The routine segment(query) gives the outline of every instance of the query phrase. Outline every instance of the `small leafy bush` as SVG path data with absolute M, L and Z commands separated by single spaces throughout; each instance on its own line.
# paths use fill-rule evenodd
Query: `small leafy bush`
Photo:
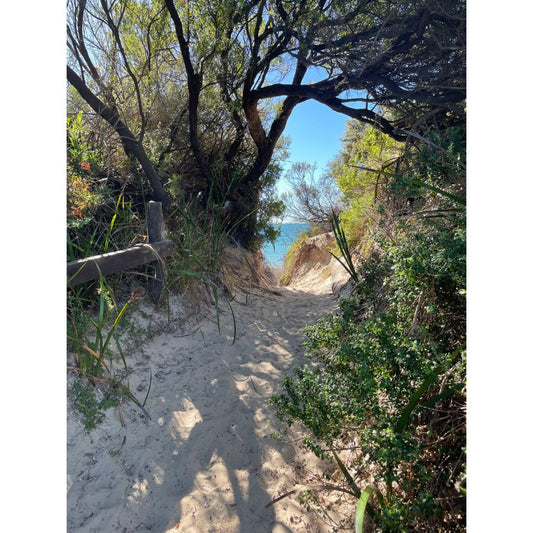
M 112 407 L 118 406 L 127 396 L 124 389 L 120 389 L 115 384 L 111 384 L 104 388 L 100 387 L 99 392 L 102 399 L 97 399 L 97 390 L 92 382 L 86 379 L 75 380 L 70 390 L 72 400 L 74 406 L 82 418 L 85 429 L 89 432 L 97 427 L 104 419 L 106 410 Z

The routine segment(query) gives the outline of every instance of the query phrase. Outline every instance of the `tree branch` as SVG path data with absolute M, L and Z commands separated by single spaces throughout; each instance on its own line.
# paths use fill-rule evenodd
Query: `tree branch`
M 76 27 L 77 41 L 76 46 L 84 60 L 87 68 L 95 81 L 102 87 L 102 81 L 98 72 L 92 61 L 85 45 L 84 32 L 83 33 L 84 18 L 86 7 L 86 0 L 79 0 L 79 8 L 76 19 Z
M 108 26 L 110 28 L 123 60 L 125 68 L 133 82 L 140 116 L 141 120 L 141 124 L 139 136 L 139 142 L 142 143 L 146 127 L 146 118 L 142 101 L 138 79 L 133 72 L 131 68 L 125 51 L 123 46 L 118 27 L 115 24 L 111 16 L 111 12 L 106 0 L 101 0 L 101 5 L 106 16 Z
M 119 136 L 124 149 L 127 156 L 137 161 L 141 166 L 154 192 L 154 200 L 163 202 L 166 206 L 170 203 L 170 198 L 162 185 L 158 174 L 145 152 L 143 147 L 120 117 L 117 110 L 112 106 L 107 105 L 103 102 L 95 95 L 78 75 L 67 65 L 67 80 L 94 111 L 110 124 Z
M 208 163 L 201 150 L 198 133 L 198 110 L 200 94 L 202 89 L 203 79 L 201 72 L 197 73 L 194 68 L 187 40 L 185 38 L 181 19 L 175 7 L 173 0 L 165 0 L 165 3 L 174 24 L 187 77 L 188 93 L 189 121 L 189 133 L 192 150 L 201 172 L 204 178 L 211 182 L 211 171 Z

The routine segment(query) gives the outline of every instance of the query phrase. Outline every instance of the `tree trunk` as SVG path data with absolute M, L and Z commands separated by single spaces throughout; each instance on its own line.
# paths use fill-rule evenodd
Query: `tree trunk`
M 227 227 L 233 228 L 231 233 L 232 237 L 243 247 L 247 249 L 253 248 L 257 238 L 257 218 L 260 195 L 260 191 L 257 182 L 240 186 L 232 202 L 232 207 Z

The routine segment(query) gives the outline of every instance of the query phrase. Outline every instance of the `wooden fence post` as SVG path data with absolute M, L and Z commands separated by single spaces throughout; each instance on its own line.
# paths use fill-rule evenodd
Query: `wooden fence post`
M 163 215 L 161 203 L 150 201 L 147 206 L 148 243 L 137 244 L 128 248 L 67 262 L 67 285 L 71 288 L 82 283 L 115 273 L 127 270 L 156 261 L 154 280 L 149 285 L 149 291 L 157 304 L 164 287 L 164 280 L 166 272 L 165 258 L 172 254 L 173 244 L 171 240 L 165 238 L 165 232 Z
M 164 225 L 163 211 L 161 202 L 149 201 L 147 205 L 147 216 L 148 238 L 148 243 L 155 243 L 163 240 L 167 237 Z M 155 262 L 154 274 L 154 278 L 149 284 L 149 291 L 154 303 L 158 303 L 164 287 L 164 282 L 166 274 L 166 262 L 162 256 Z

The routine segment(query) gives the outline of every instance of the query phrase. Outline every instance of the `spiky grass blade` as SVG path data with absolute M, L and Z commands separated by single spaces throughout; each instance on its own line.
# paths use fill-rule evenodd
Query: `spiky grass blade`
M 93 357 L 98 361 L 99 365 L 103 366 L 110 373 L 110 369 L 104 360 L 101 354 L 99 354 L 85 344 L 83 344 L 82 347 L 85 350 Z
M 371 485 L 369 485 L 362 491 L 357 505 L 355 521 L 355 533 L 363 533 L 364 520 L 366 511 L 368 506 L 369 506 L 368 501 L 372 493 L 376 493 L 381 504 L 383 504 L 383 498 L 381 494 L 377 488 Z
M 360 276 L 353 263 L 350 250 L 345 233 L 340 224 L 339 218 L 335 212 L 332 212 L 333 229 L 336 242 L 343 258 L 343 260 L 331 252 L 330 253 L 343 267 L 348 273 L 354 282 L 361 281 Z

